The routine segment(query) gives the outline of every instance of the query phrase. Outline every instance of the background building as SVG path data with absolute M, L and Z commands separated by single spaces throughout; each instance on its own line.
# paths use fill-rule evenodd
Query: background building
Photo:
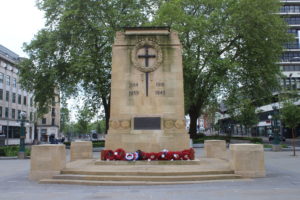
M 38 136 L 41 142 L 45 142 L 49 141 L 49 137 L 50 135 L 54 135 L 55 138 L 59 138 L 63 137 L 60 134 L 60 101 L 59 94 L 57 91 L 57 95 L 52 99 L 52 104 L 48 113 L 44 115 L 41 119 L 38 119 L 37 124 L 37 128 Z
M 38 142 L 48 142 L 49 136 L 53 133 L 55 138 L 60 138 L 59 132 L 60 122 L 60 103 L 59 92 L 53 99 L 50 111 L 40 119 L 36 119 L 36 107 L 35 109 L 33 94 L 22 89 L 19 83 L 19 71 L 16 65 L 21 59 L 18 55 L 0 44 L 0 133 L 6 134 L 6 144 L 19 144 L 20 132 L 20 122 L 17 122 L 22 111 L 26 112 L 28 121 L 25 125 L 26 129 L 26 136 L 25 143 L 31 143 L 35 140 Z
M 274 93 L 272 101 L 268 104 L 257 108 L 259 120 L 259 122 L 256 127 L 253 127 L 251 131 L 247 132 L 253 136 L 268 136 L 268 130 L 272 129 L 271 122 L 272 122 L 268 117 L 269 115 L 274 116 L 280 114 L 280 109 L 282 105 L 279 101 L 279 97 L 284 91 L 293 90 L 300 92 L 300 0 L 280 0 L 281 5 L 280 10 L 277 14 L 278 14 L 287 22 L 288 26 L 288 33 L 293 35 L 294 40 L 288 43 L 284 44 L 284 50 L 282 55 L 278 63 L 284 76 L 280 81 L 283 91 L 278 91 Z M 223 111 L 221 113 L 220 124 L 222 132 L 230 132 L 234 135 L 242 135 L 244 131 L 243 132 L 243 127 L 238 124 L 233 120 Z M 280 120 L 277 120 L 277 125 L 279 126 L 280 132 L 283 136 L 290 138 L 291 136 L 291 130 L 287 128 L 282 124 Z M 300 137 L 300 126 L 296 130 L 296 135 Z M 300 100 L 294 103 L 300 106 Z
M 18 144 L 20 136 L 20 122 L 18 122 L 19 116 L 22 110 L 27 113 L 27 120 L 29 120 L 26 124 L 26 136 L 25 143 L 31 143 L 34 138 L 34 118 L 36 110 L 34 106 L 33 99 L 33 95 L 22 89 L 19 83 L 19 71 L 16 65 L 21 59 L 18 55 L 1 45 L 0 46 L 0 132 L 6 135 L 7 140 L 6 143 L 11 144 Z

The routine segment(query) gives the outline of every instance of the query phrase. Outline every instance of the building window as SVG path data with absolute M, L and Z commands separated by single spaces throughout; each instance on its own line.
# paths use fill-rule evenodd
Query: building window
M 30 101 L 30 105 L 32 108 L 33 104 L 33 98 L 31 96 Z
M 5 118 L 8 118 L 9 116 L 9 108 L 6 107 L 5 110 Z
M 32 112 L 30 112 L 30 121 L 32 121 Z
M 9 101 L 9 91 L 6 91 L 6 101 Z
M 298 61 L 300 58 L 300 52 L 286 52 L 282 54 L 281 59 L 281 60 L 286 62 L 293 61 Z
M 53 97 L 52 100 L 52 106 L 55 106 L 55 97 Z
M 16 88 L 17 83 L 16 78 L 13 78 L 13 87 Z
M 15 114 L 16 110 L 14 109 L 12 109 L 12 119 L 15 119 Z
M 3 100 L 3 89 L 0 89 L 0 100 Z
M 6 75 L 6 85 L 10 85 L 10 76 L 8 75 Z
M 21 95 L 19 93 L 18 98 L 18 104 L 21 104 Z
M 18 114 L 17 118 L 20 119 L 21 110 L 18 110 Z
M 13 93 L 12 96 L 12 103 L 16 103 L 16 93 Z
M 55 117 L 55 108 L 52 108 L 52 117 Z
M 3 73 L 0 73 L 0 83 L 3 83 L 4 75 Z
M 0 116 L 2 119 L 2 107 L 0 105 Z
M 6 135 L 8 134 L 8 138 L 20 138 L 20 127 L 16 126 L 9 126 L 7 129 L 7 126 L 2 126 L 2 130 L 5 135 Z
M 55 118 L 52 118 L 52 126 L 55 126 Z
M 42 118 L 42 124 L 46 124 L 46 118 Z
M 23 98 L 23 104 L 26 105 L 27 101 L 27 99 L 25 95 Z

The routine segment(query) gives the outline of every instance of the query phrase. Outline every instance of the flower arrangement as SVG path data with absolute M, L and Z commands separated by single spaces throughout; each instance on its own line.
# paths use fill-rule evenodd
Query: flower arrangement
M 122 149 L 120 148 L 114 151 L 110 150 L 102 150 L 101 153 L 101 160 L 125 160 L 129 161 L 142 160 L 154 161 L 155 160 L 167 160 L 171 161 L 176 160 L 194 160 L 195 158 L 195 153 L 193 148 L 188 149 L 181 151 L 169 151 L 165 149 L 160 152 L 154 153 L 156 152 L 151 152 L 149 153 L 139 150 L 135 152 L 127 152 L 127 153 Z

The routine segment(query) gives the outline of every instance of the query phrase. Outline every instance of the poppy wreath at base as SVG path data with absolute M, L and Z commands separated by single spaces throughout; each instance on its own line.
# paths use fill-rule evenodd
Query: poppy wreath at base
M 120 148 L 114 151 L 110 150 L 102 150 L 101 153 L 101 160 L 125 160 L 127 161 L 144 160 L 152 161 L 157 160 L 194 160 L 195 158 L 195 152 L 193 148 L 188 149 L 181 151 L 169 151 L 165 149 L 163 151 L 155 153 L 156 152 L 151 152 L 149 153 L 139 150 L 135 152 L 127 152 L 127 153 L 122 149 Z

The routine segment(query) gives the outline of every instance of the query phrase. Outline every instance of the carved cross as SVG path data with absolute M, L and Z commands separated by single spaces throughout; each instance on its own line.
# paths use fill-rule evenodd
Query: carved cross
M 149 60 L 150 58 L 154 58 L 157 56 L 155 55 L 150 55 L 149 52 L 149 46 L 146 45 L 145 47 L 144 45 L 145 53 L 144 55 L 138 55 L 138 58 L 144 58 L 145 60 L 145 67 L 148 67 L 149 65 Z M 149 76 L 149 72 L 147 72 L 145 73 L 146 79 L 146 96 L 148 96 L 148 92 L 149 82 L 148 84 Z

